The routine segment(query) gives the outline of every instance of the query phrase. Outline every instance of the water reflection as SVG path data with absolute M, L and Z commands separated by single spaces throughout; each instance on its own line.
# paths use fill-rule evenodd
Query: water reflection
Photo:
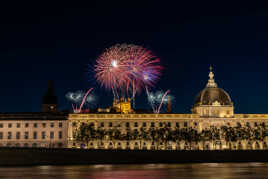
M 247 179 L 252 178 L 256 179 L 261 178 L 266 178 L 268 175 L 268 163 L 224 163 L 226 164 L 218 163 L 204 163 L 202 164 L 157 164 L 135 165 L 100 165 L 78 166 L 47 166 L 25 167 L 6 167 L 0 168 L 0 178 L 13 179 L 30 179 L 34 178 L 43 179 L 80 179 L 132 179 L 136 178 L 143 179 L 174 179 L 172 178 L 180 179 L 184 178 L 199 179 L 236 179 L 240 178 Z

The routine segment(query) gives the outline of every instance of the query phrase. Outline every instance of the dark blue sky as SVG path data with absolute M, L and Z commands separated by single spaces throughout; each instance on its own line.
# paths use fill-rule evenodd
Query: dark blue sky
M 208 77 L 208 68 L 211 64 L 214 68 L 215 76 L 218 86 L 226 90 L 230 95 L 235 105 L 235 113 L 268 113 L 268 88 L 267 79 L 268 73 L 267 69 L 268 65 L 268 6 L 264 4 L 252 4 L 244 1 L 228 3 L 192 1 L 188 3 L 163 2 L 149 1 L 144 2 L 132 1 L 119 2 L 91 1 L 91 4 L 75 4 L 59 3 L 47 4 L 43 3 L 3 4 L 0 8 L 0 77 L 1 81 L 0 96 L 0 112 L 23 111 L 41 111 L 41 98 L 47 88 L 48 80 L 53 79 L 55 84 L 55 92 L 58 97 L 60 109 L 70 108 L 70 103 L 66 101 L 65 95 L 68 91 L 85 90 L 91 87 L 95 88 L 94 93 L 100 96 L 99 103 L 105 106 L 111 103 L 111 93 L 100 88 L 88 73 L 88 65 L 92 64 L 103 50 L 117 43 L 132 43 L 143 46 L 151 50 L 160 58 L 162 63 L 165 68 L 161 79 L 155 87 L 154 91 L 161 89 L 165 90 L 170 89 L 176 100 L 173 107 L 175 113 L 189 113 L 195 97 L 200 90 L 205 87 Z M 137 107 L 142 108 L 147 107 L 145 94 L 137 97 Z

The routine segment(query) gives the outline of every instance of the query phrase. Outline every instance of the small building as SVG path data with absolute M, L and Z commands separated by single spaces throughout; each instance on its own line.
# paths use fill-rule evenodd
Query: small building
M 58 112 L 57 97 L 54 95 L 53 82 L 50 80 L 48 89 L 43 98 L 42 107 L 42 112 L 20 113 L 0 113 L 0 147 L 37 147 L 56 148 L 60 148 L 67 147 L 67 142 L 68 120 L 67 122 L 68 113 Z

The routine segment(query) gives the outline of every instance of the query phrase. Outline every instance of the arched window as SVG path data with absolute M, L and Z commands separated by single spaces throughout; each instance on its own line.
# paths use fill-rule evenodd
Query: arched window
M 263 149 L 265 149 L 266 151 L 267 147 L 267 143 L 265 141 L 263 144 Z
M 113 144 L 114 143 L 110 142 L 108 147 L 109 149 L 113 149 Z
M 252 145 L 251 142 L 248 142 L 247 147 L 248 150 L 251 150 L 252 149 Z
M 256 142 L 255 145 L 255 149 L 258 150 L 260 149 L 260 146 L 258 142 Z
M 243 148 L 241 142 L 239 142 L 238 145 L 238 150 L 242 150 Z

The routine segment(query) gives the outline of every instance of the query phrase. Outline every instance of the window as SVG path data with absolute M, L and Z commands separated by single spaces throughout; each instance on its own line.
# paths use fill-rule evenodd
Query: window
M 28 139 L 29 137 L 29 132 L 28 131 L 24 133 L 24 139 Z
M 20 139 L 20 132 L 16 132 L 16 139 Z
M 37 132 L 35 130 L 33 133 L 33 139 L 37 139 Z
M 143 122 L 143 127 L 146 127 L 146 122 Z
M 3 132 L 0 132 L 0 139 L 3 139 Z
M 151 127 L 155 127 L 155 123 L 153 122 L 151 122 Z
M 59 139 L 62 139 L 62 131 L 59 131 L 58 136 L 59 134 Z
M 92 122 L 91 121 L 90 126 L 94 127 L 94 123 Z
M 34 128 L 37 128 L 38 124 L 36 123 L 34 123 Z
M 237 127 L 241 127 L 241 123 L 239 122 L 237 122 Z
M 28 128 L 29 127 L 29 123 L 25 123 L 25 128 Z
M 104 122 L 101 122 L 101 127 L 104 127 Z
M 76 127 L 77 123 L 76 125 L 76 122 L 73 122 L 72 125 L 74 127 Z
M 33 148 L 37 147 L 37 145 L 38 144 L 34 143 L 32 145 Z
M 54 127 L 54 123 L 50 123 L 50 127 L 53 128 Z
M 12 123 L 8 123 L 8 128 L 11 128 L 12 127 Z
M 28 143 L 24 143 L 24 147 L 28 147 Z
M 59 128 L 62 128 L 62 122 L 59 122 Z
M 163 123 L 161 121 L 159 124 L 159 127 L 163 127 Z
M 129 122 L 126 122 L 126 127 L 129 127 Z
M 138 127 L 138 123 L 136 121 L 134 124 L 135 127 Z
M 43 128 L 47 127 L 46 126 L 46 123 L 42 123 Z
M 42 133 L 42 139 L 45 139 L 46 137 L 46 132 L 44 130 Z
M 178 122 L 176 122 L 176 127 L 179 127 L 180 126 Z
M 12 139 L 12 133 L 10 132 L 8 132 L 8 139 Z
M 188 124 L 186 123 L 188 122 L 184 122 L 184 127 L 187 127 Z
M 254 126 L 257 127 L 258 126 L 257 122 L 254 122 Z
M 171 123 L 169 121 L 168 123 L 168 127 L 171 127 Z
M 3 123 L 0 123 L 0 128 L 3 128 Z
M 21 126 L 21 124 L 19 123 L 17 123 L 17 128 L 20 128 Z
M 197 126 L 197 122 L 194 122 L 194 126 Z
M 51 131 L 50 134 L 50 139 L 54 139 L 54 132 Z
M 112 127 L 112 122 L 109 122 L 109 127 Z

